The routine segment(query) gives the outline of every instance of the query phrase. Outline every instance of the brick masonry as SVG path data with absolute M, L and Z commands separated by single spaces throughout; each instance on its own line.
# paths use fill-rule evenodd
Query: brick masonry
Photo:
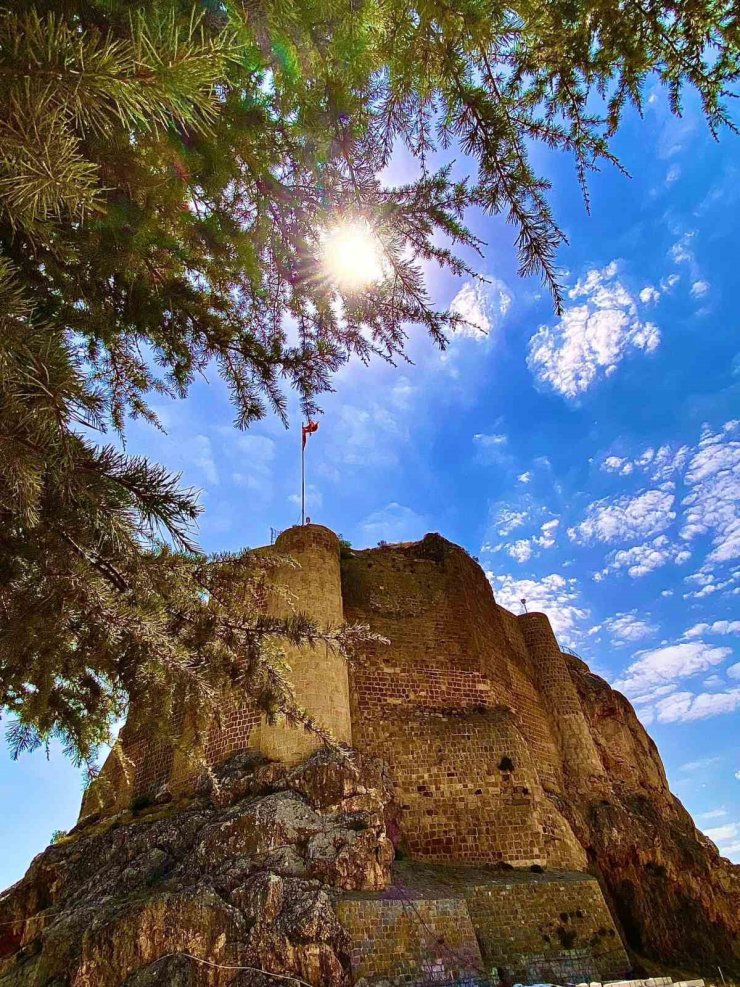
M 585 874 L 553 873 L 542 875 L 515 873 L 496 876 L 491 872 L 468 868 L 406 864 L 395 865 L 392 886 L 382 894 L 361 893 L 342 897 L 336 910 L 351 939 L 352 974 L 355 981 L 421 984 L 439 982 L 534 982 L 575 983 L 623 976 L 630 965 L 596 880 Z

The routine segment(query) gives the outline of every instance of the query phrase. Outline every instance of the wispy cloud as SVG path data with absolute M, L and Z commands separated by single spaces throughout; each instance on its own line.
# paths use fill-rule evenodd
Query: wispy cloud
M 704 430 L 697 450 L 689 462 L 684 480 L 691 492 L 683 500 L 685 515 L 680 537 L 688 541 L 700 535 L 709 534 L 713 540 L 713 548 L 707 559 L 708 563 L 724 562 L 740 557 L 740 501 L 737 494 L 740 489 L 740 421 L 728 421 L 720 431 Z
M 684 633 L 684 637 L 689 639 L 696 638 L 700 638 L 706 635 L 721 635 L 740 634 L 740 620 L 718 620 L 711 623 L 699 623 L 691 627 Z
M 686 773 L 694 773 L 706 770 L 708 768 L 716 764 L 720 763 L 721 759 L 716 756 L 699 759 L 685 763 L 680 766 L 679 770 Z
M 657 632 L 657 627 L 639 615 L 636 610 L 626 613 L 620 613 L 613 616 L 604 621 L 600 628 L 607 632 L 615 643 L 622 645 L 643 640 Z
M 631 578 L 639 578 L 660 568 L 670 562 L 683 565 L 692 555 L 683 545 L 673 543 L 666 535 L 660 535 L 651 541 L 639 544 L 626 549 L 615 550 L 607 556 L 604 568 L 594 574 L 594 579 L 598 582 L 606 578 L 609 574 L 625 570 Z
M 675 685 L 679 680 L 690 677 L 720 664 L 732 654 L 731 648 L 710 645 L 703 641 L 692 641 L 666 645 L 638 653 L 636 659 L 616 682 L 615 687 L 631 696 L 638 697 L 643 696 L 656 686 Z
M 429 520 L 408 507 L 392 501 L 384 507 L 371 513 L 361 521 L 359 527 L 365 541 L 371 545 L 381 541 L 394 542 L 418 540 L 429 530 Z
M 638 710 L 643 723 L 656 721 L 660 723 L 683 723 L 710 718 L 714 716 L 733 713 L 740 708 L 740 688 L 734 688 L 724 692 L 704 693 L 697 694 L 687 691 L 674 692 L 666 697 L 655 702 L 652 708 Z
M 723 808 L 718 808 L 716 809 L 701 813 L 698 818 L 707 821 L 715 819 L 722 818 L 727 815 L 727 809 Z
M 454 334 L 458 337 L 467 337 L 484 343 L 502 323 L 512 303 L 512 295 L 507 286 L 500 280 L 493 278 L 487 282 L 479 281 L 467 281 L 460 289 L 450 304 L 450 311 L 464 320 Z
M 710 285 L 708 281 L 700 279 L 693 282 L 690 291 L 691 295 L 695 298 L 702 298 L 710 291 Z

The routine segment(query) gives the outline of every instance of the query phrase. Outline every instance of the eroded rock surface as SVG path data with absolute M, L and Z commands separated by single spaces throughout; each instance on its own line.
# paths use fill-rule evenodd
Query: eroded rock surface
M 281 983 L 254 971 L 288 974 L 312 984 L 343 985 L 348 977 L 348 940 L 334 913 L 332 895 L 338 890 L 380 890 L 387 884 L 393 849 L 385 833 L 386 779 L 378 762 L 320 751 L 298 768 L 289 769 L 251 753 L 236 755 L 216 772 L 219 786 L 180 803 L 158 804 L 103 820 L 89 819 L 34 860 L 26 876 L 0 898 L 0 984 L 4 987 L 112 987 L 157 984 L 207 985 Z
M 670 791 L 657 749 L 638 719 L 630 703 L 574 656 L 567 662 L 599 753 L 611 781 L 609 797 L 595 799 L 564 797 L 561 803 L 581 844 L 587 849 L 591 869 L 602 877 L 607 897 L 629 947 L 666 963 L 684 963 L 688 969 L 714 974 L 718 965 L 735 977 L 740 976 L 740 867 L 721 857 L 715 845 L 698 830 L 688 812 Z

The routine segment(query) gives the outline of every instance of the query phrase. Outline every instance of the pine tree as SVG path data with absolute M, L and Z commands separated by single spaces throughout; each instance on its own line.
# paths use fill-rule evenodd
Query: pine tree
M 609 145 L 628 105 L 640 108 L 648 81 L 662 81 L 678 114 L 686 85 L 698 91 L 712 132 L 732 124 L 726 105 L 738 78 L 738 15 L 731 0 L 494 2 L 487 0 L 427 4 L 394 0 L 143 0 L 10 0 L 0 15 L 0 705 L 14 715 L 12 741 L 16 751 L 59 734 L 74 755 L 86 760 L 131 697 L 152 696 L 163 719 L 175 686 L 207 704 L 225 679 L 266 696 L 265 703 L 300 719 L 281 671 L 277 637 L 316 634 L 300 617 L 279 627 L 267 625 L 254 605 L 238 613 L 223 576 L 260 582 L 260 566 L 251 555 L 205 567 L 192 541 L 197 501 L 159 466 L 121 454 L 101 440 L 107 428 L 123 431 L 128 416 L 154 418 L 147 400 L 152 391 L 184 396 L 196 373 L 214 364 L 232 391 L 237 426 L 244 427 L 271 409 L 285 420 L 285 388 L 295 388 L 308 415 L 348 356 L 392 358 L 402 352 L 409 325 L 422 325 L 441 346 L 459 319 L 430 305 L 419 265 L 430 260 L 463 274 L 460 247 L 481 249 L 463 220 L 470 205 L 505 215 L 516 231 L 522 274 L 540 274 L 560 305 L 556 253 L 563 238 L 547 203 L 547 182 L 533 170 L 528 149 L 537 142 L 572 153 L 586 200 L 588 171 L 614 158 Z M 346 291 L 323 270 L 324 231 L 343 217 L 364 219 L 383 247 L 384 276 L 361 292 Z M 456 144 L 476 162 L 478 173 L 462 183 L 426 167 L 433 149 Z M 417 156 L 421 174 L 405 186 L 388 188 L 380 177 L 399 141 Z M 363 632 L 347 630 L 333 644 L 354 649 Z M 289 320 L 298 328 L 296 343 L 285 330 Z

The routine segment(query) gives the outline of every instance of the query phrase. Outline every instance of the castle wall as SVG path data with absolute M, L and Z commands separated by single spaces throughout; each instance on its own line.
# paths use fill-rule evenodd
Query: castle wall
M 287 531 L 270 551 L 292 557 L 274 568 L 265 607 L 272 614 L 306 613 L 327 630 L 343 621 L 367 624 L 390 641 L 369 647 L 348 672 L 343 660 L 323 645 L 288 648 L 289 673 L 299 702 L 334 736 L 387 763 L 394 796 L 386 817 L 389 836 L 416 866 L 497 865 L 473 892 L 421 894 L 427 926 L 440 924 L 468 958 L 469 931 L 462 906 L 447 899 L 463 897 L 485 962 L 520 980 L 574 981 L 619 975 L 623 954 L 598 885 L 584 874 L 552 875 L 553 869 L 583 873 L 589 860 L 632 946 L 660 958 L 709 956 L 724 966 L 736 961 L 738 898 L 737 869 L 720 857 L 669 791 L 659 755 L 628 702 L 575 658 L 563 653 L 544 614 L 515 615 L 496 604 L 484 573 L 465 552 L 433 534 L 416 543 L 342 554 L 332 531 L 312 525 Z M 174 795 L 193 784 L 202 735 L 182 708 L 181 730 L 173 743 L 158 736 L 132 714 L 97 783 L 86 792 L 81 815 L 127 809 L 134 795 L 153 795 L 165 784 Z M 406 905 L 347 905 L 347 925 L 377 942 L 353 946 L 353 963 L 362 971 L 390 956 L 382 971 L 408 968 L 410 984 L 456 975 L 464 968 L 446 967 L 428 940 L 408 927 Z M 269 726 L 245 693 L 235 689 L 224 697 L 205 743 L 206 760 L 213 765 L 250 747 L 288 764 L 300 762 L 320 744 L 314 736 L 280 722 Z M 506 864 L 519 868 L 502 886 L 495 873 L 509 873 Z M 556 876 L 562 887 L 539 880 Z M 432 968 L 417 965 L 431 956 Z
M 270 589 L 265 604 L 266 612 L 284 619 L 299 614 L 311 618 L 321 632 L 335 629 L 343 623 L 343 616 L 338 537 L 327 528 L 317 525 L 289 528 L 279 536 L 270 553 L 286 559 L 269 576 Z M 270 724 L 247 697 L 235 691 L 225 702 L 218 721 L 210 730 L 206 746 L 206 759 L 209 764 L 216 764 L 237 752 L 248 748 L 259 750 L 268 757 L 291 765 L 300 763 L 322 744 L 319 738 L 302 728 L 288 725 L 280 718 Z M 348 674 L 345 660 L 324 642 L 295 645 L 280 640 L 280 646 L 283 651 L 298 705 L 306 710 L 340 742 L 351 744 L 351 731 Z
M 307 615 L 322 632 L 335 629 L 344 623 L 340 568 L 339 539 L 330 529 L 317 525 L 289 528 L 277 538 L 274 549 L 298 564 L 282 566 L 277 570 L 275 581 L 282 592 L 272 594 L 267 604 L 269 612 L 281 617 L 288 617 L 295 613 Z M 351 744 L 352 736 L 347 665 L 345 659 L 326 643 L 296 645 L 282 644 L 298 705 L 306 710 L 339 742 Z M 291 727 L 282 721 L 271 724 L 262 719 L 253 745 L 267 756 L 291 764 L 298 764 L 321 745 L 319 738 L 302 728 Z
M 236 687 L 221 698 L 217 715 L 203 739 L 184 710 L 180 710 L 180 732 L 176 741 L 158 738 L 145 724 L 137 725 L 134 713 L 102 770 L 100 779 L 86 792 L 81 811 L 82 816 L 98 811 L 113 812 L 127 808 L 133 797 L 153 795 L 165 784 L 174 794 L 189 788 L 202 769 L 199 751 L 207 764 L 213 767 L 241 750 L 258 750 L 268 757 L 290 765 L 302 762 L 323 743 L 317 736 L 301 727 L 291 726 L 279 717 L 271 724 L 249 696 Z M 316 524 L 285 530 L 270 549 L 261 549 L 278 559 L 275 568 L 268 571 L 265 612 L 281 618 L 302 614 L 312 619 L 320 631 L 329 631 L 344 623 L 338 538 L 332 531 Z M 304 708 L 337 740 L 350 745 L 352 737 L 347 666 L 343 657 L 324 643 L 293 645 L 281 639 L 278 645 L 283 652 L 298 706 Z
M 382 896 L 370 894 L 345 895 L 337 904 L 337 915 L 349 934 L 353 980 L 416 985 L 477 981 L 573 983 L 623 977 L 630 965 L 597 881 L 585 874 L 499 875 L 458 867 L 420 867 L 404 863 L 394 867 L 394 883 Z
M 499 977 L 506 982 L 534 982 L 573 983 L 615 979 L 624 976 L 630 965 L 597 881 L 586 875 L 563 874 L 523 880 L 518 874 L 508 882 L 502 880 L 477 884 L 465 889 L 466 900 L 485 963 L 497 969 Z
M 372 983 L 376 980 L 401 985 L 427 985 L 431 983 L 473 983 L 479 980 L 483 962 L 465 900 L 451 898 L 425 899 L 408 896 L 399 899 L 359 898 L 343 897 L 336 905 L 338 919 L 351 938 L 350 954 L 353 983 L 360 981 Z
M 606 786 L 606 776 L 566 663 L 547 616 L 541 613 L 527 613 L 518 617 L 539 692 L 550 709 L 558 741 L 567 782 L 579 791 L 590 791 L 595 786 Z
M 538 704 L 531 660 L 517 618 L 496 606 L 489 584 L 479 567 L 462 551 L 434 535 L 418 544 L 357 553 L 344 560 L 342 572 L 346 619 L 364 622 L 389 639 L 390 645 L 374 647 L 350 672 L 354 745 L 383 758 L 390 764 L 404 849 L 416 859 L 447 861 L 585 866 L 585 855 L 566 823 L 545 796 L 539 770 L 549 788 L 561 788 L 561 755 L 546 711 Z

